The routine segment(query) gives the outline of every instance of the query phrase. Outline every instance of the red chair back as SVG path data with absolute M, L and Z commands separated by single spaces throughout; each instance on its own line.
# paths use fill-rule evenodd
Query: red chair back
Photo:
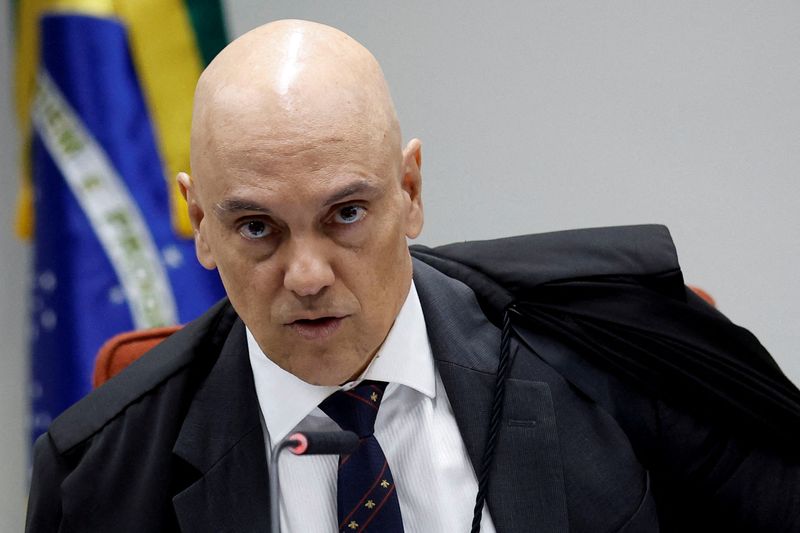
M 99 350 L 95 363 L 93 378 L 93 387 L 98 387 L 120 372 L 146 352 L 153 348 L 167 337 L 182 327 L 180 326 L 162 327 L 121 333 L 108 340 Z

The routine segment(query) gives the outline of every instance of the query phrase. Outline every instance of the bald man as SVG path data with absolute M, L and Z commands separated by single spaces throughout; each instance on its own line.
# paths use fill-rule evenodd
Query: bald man
M 515 276 L 516 251 L 529 248 L 524 239 L 471 247 L 409 253 L 407 239 L 417 237 L 423 226 L 419 140 L 402 145 L 397 117 L 379 65 L 369 52 L 348 36 L 328 26 L 300 21 L 279 21 L 256 29 L 233 42 L 209 66 L 198 83 L 192 129 L 192 173 L 177 176 L 191 217 L 199 262 L 219 272 L 228 297 L 62 415 L 37 442 L 27 531 L 265 531 L 275 511 L 287 531 L 467 531 L 474 521 L 484 531 L 687 531 L 729 523 L 755 530 L 776 524 L 790 529 L 798 518 L 797 469 L 772 453 L 738 442 L 727 432 L 639 392 L 585 361 L 570 366 L 578 370 L 566 380 L 557 361 L 578 361 L 556 337 L 519 327 L 508 337 L 488 315 L 494 294 L 478 288 L 497 262 L 476 268 L 476 256 L 502 257 L 499 277 Z M 562 236 L 557 241 L 584 242 L 574 254 L 544 238 L 533 256 L 545 268 L 630 276 L 637 280 L 675 265 L 669 236 L 652 228 Z M 358 450 L 347 456 L 285 457 L 279 465 L 283 489 L 281 509 L 270 509 L 267 487 L 271 451 L 293 431 L 339 431 L 360 407 L 373 414 Z M 382 458 L 383 466 L 366 493 L 344 510 L 352 480 L 367 474 L 352 466 L 361 453 Z M 614 252 L 581 259 L 599 238 Z M 660 256 L 639 258 L 640 251 L 658 246 Z M 537 276 L 523 270 L 518 286 Z
M 423 220 L 420 192 L 420 142 L 412 139 L 404 150 L 392 101 L 377 62 L 366 49 L 338 30 L 317 24 L 287 21 L 270 24 L 247 34 L 222 51 L 203 74 L 197 86 L 192 132 L 192 177 L 182 173 L 178 179 L 188 201 L 199 261 L 208 269 L 217 268 L 234 309 L 247 326 L 258 346 L 282 369 L 313 385 L 337 385 L 360 375 L 383 342 L 409 291 L 413 269 L 406 239 L 418 236 Z

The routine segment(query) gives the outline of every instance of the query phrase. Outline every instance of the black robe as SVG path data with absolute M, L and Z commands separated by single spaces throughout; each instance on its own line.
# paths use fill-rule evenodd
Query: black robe
M 582 391 L 602 404 L 602 391 L 596 389 L 582 357 L 652 395 L 728 424 L 745 439 L 754 439 L 781 448 L 783 452 L 800 456 L 800 393 L 752 333 L 734 324 L 685 287 L 674 245 L 666 227 L 655 225 L 583 229 L 446 245 L 433 249 L 413 245 L 412 255 L 473 288 L 488 318 L 500 326 L 508 313 L 515 333 L 524 343 L 530 330 L 546 333 L 574 347 L 580 358 L 554 358 L 547 350 L 536 353 Z

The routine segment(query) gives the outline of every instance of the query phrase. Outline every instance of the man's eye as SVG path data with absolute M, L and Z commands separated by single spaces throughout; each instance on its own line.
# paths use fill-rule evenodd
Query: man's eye
M 340 224 L 352 224 L 361 220 L 366 216 L 366 209 L 360 206 L 352 205 L 340 208 L 334 215 L 334 222 Z
M 244 237 L 248 239 L 260 239 L 269 235 L 271 231 L 268 225 L 262 221 L 256 220 L 251 220 L 240 226 L 239 233 Z

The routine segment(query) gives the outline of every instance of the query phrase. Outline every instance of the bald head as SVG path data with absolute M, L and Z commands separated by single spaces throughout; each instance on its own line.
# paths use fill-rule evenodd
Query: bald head
M 225 165 L 240 164 L 237 152 L 272 150 L 276 156 L 289 155 L 306 147 L 328 144 L 331 149 L 348 149 L 354 143 L 376 152 L 376 156 L 399 159 L 402 151 L 400 132 L 392 100 L 380 66 L 368 50 L 343 32 L 322 24 L 296 20 L 284 20 L 267 24 L 251 31 L 234 41 L 220 53 L 203 73 L 197 86 L 192 127 L 192 164 L 195 180 L 203 180 L 214 174 L 210 158 L 222 158 Z

